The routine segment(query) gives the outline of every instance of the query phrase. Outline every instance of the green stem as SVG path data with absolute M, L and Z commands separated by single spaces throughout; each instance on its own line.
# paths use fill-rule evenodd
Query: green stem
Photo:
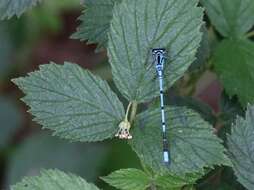
M 254 36 L 254 31 L 252 31 L 246 34 L 247 39 L 248 38 L 250 38 Z
M 132 102 L 129 102 L 126 112 L 125 117 L 125 121 L 128 121 L 128 117 L 131 105 L 132 105 Z
M 138 104 L 135 100 L 133 103 L 132 101 L 132 108 L 130 118 L 130 122 L 131 124 L 134 120 L 136 116 Z

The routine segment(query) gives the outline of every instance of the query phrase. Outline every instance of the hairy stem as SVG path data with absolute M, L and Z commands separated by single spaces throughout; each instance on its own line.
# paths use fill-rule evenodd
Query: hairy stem
M 132 105 L 132 102 L 129 102 L 126 112 L 125 117 L 125 121 L 128 121 L 128 117 L 131 105 Z
M 130 122 L 131 124 L 134 120 L 136 116 L 138 104 L 135 100 L 133 103 L 132 101 L 132 108 L 130 118 Z

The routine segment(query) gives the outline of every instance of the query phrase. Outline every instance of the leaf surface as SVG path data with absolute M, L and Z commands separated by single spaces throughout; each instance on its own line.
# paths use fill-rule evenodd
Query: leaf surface
M 0 3 L 0 20 L 7 18 L 9 19 L 10 18 L 15 15 L 19 17 L 22 14 L 27 10 L 33 7 L 38 4 L 41 0 L 1 0 Z
M 254 189 L 254 107 L 249 105 L 246 114 L 246 118 L 239 117 L 237 118 L 235 123 L 232 128 L 231 135 L 228 135 L 228 144 L 230 156 L 231 159 L 233 164 L 233 168 L 237 177 L 238 177 L 238 181 L 242 184 L 248 189 L 250 190 Z
M 118 125 L 124 116 L 124 110 L 122 104 L 114 92 L 112 92 L 108 84 L 98 77 L 74 64 L 66 63 L 63 65 L 52 64 L 41 65 L 40 70 L 29 74 L 29 76 L 16 79 L 13 80 L 22 90 L 26 95 L 23 99 L 26 104 L 31 108 L 30 112 L 35 116 L 34 120 L 46 128 L 53 130 L 55 135 L 74 141 L 98 141 L 113 137 L 118 129 Z
M 83 13 L 78 19 L 82 22 L 75 33 L 72 36 L 73 39 L 79 39 L 82 41 L 88 41 L 89 45 L 91 43 L 96 43 L 98 44 L 97 49 L 97 51 L 102 50 L 102 49 L 107 47 L 108 35 L 109 30 L 110 26 L 110 22 L 112 18 L 113 10 L 115 3 L 118 3 L 122 0 L 87 0 L 82 4 L 86 7 Z
M 40 176 L 32 177 L 25 177 L 22 181 L 22 182 L 16 184 L 11 187 L 11 190 L 68 190 L 72 189 L 73 190 L 99 190 L 95 185 L 88 183 L 83 179 L 82 178 L 72 174 L 67 174 L 61 171 L 57 170 L 43 170 Z
M 254 1 L 252 0 L 201 0 L 201 2 L 205 7 L 209 17 L 210 18 L 212 23 L 221 34 L 226 37 L 236 37 L 243 36 L 254 24 Z
M 226 155 L 224 154 L 225 150 L 221 143 L 222 141 L 214 135 L 212 126 L 202 119 L 200 115 L 191 110 L 181 107 L 166 107 L 166 116 L 167 134 L 170 146 L 169 147 L 171 155 L 171 164 L 167 165 L 163 163 L 163 153 L 161 129 L 161 117 L 160 110 L 150 110 L 143 113 L 138 116 L 135 127 L 132 132 L 133 136 L 133 140 L 129 141 L 132 147 L 142 161 L 153 169 L 155 172 L 160 173 L 167 174 L 168 172 L 181 175 L 194 172 L 198 172 L 205 167 L 212 167 L 215 165 L 230 165 L 230 162 Z
M 103 180 L 112 186 L 113 186 L 119 189 L 126 190 L 144 190 L 148 188 L 149 186 L 149 176 L 146 175 L 143 171 L 136 169 L 123 169 L 116 171 L 107 176 L 102 178 Z
M 136 169 L 123 169 L 116 171 L 107 176 L 102 178 L 104 181 L 113 186 L 119 189 L 124 190 L 143 190 L 148 189 L 152 187 L 158 187 L 164 189 L 177 189 L 190 184 L 194 184 L 197 179 L 202 176 L 199 174 L 194 174 L 182 176 L 178 176 L 171 174 L 163 175 L 159 175 L 155 174 L 155 175 L 148 174 L 140 170 Z
M 216 72 L 218 73 L 219 77 L 223 84 L 227 93 L 231 96 L 237 95 L 242 106 L 246 106 L 248 102 L 249 103 L 254 103 L 254 87 L 253 89 L 254 77 L 253 71 L 254 69 L 254 43 L 246 39 L 232 39 L 230 40 L 224 40 L 217 48 L 214 54 L 213 61 L 215 68 Z
M 153 64 L 152 53 L 152 48 L 166 48 L 167 52 L 167 61 L 164 73 L 166 84 L 168 88 L 174 84 L 184 73 L 195 59 L 195 55 L 202 37 L 200 30 L 202 23 L 202 19 L 203 13 L 201 8 L 197 6 L 198 0 L 182 0 L 180 4 L 177 0 L 145 0 L 126 0 L 115 6 L 113 12 L 113 17 L 110 28 L 108 47 L 108 56 L 112 67 L 113 77 L 117 87 L 126 98 L 131 101 L 143 102 L 148 101 L 152 98 L 159 95 L 158 90 L 158 81 L 154 80 L 156 76 L 155 68 Z

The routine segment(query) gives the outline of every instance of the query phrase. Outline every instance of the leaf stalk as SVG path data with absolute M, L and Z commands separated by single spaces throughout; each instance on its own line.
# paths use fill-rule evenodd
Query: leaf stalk
M 130 123 L 132 124 L 136 116 L 138 104 L 136 101 L 133 101 L 132 104 L 132 108 L 130 118 Z

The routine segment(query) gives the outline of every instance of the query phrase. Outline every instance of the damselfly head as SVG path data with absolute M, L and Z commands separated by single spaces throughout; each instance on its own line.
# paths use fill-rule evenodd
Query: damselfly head
M 166 51 L 166 49 L 164 48 L 153 48 L 152 51 L 153 53 L 160 52 L 165 53 Z
M 164 48 L 154 48 L 156 49 L 152 49 L 152 53 L 154 57 L 155 56 L 158 55 L 156 56 L 160 55 L 164 57 L 166 56 L 166 49 Z
M 157 49 L 152 49 L 152 51 L 154 62 L 156 65 L 157 70 L 161 70 L 162 71 L 163 69 L 166 56 L 166 49 L 164 48 L 155 48 Z

